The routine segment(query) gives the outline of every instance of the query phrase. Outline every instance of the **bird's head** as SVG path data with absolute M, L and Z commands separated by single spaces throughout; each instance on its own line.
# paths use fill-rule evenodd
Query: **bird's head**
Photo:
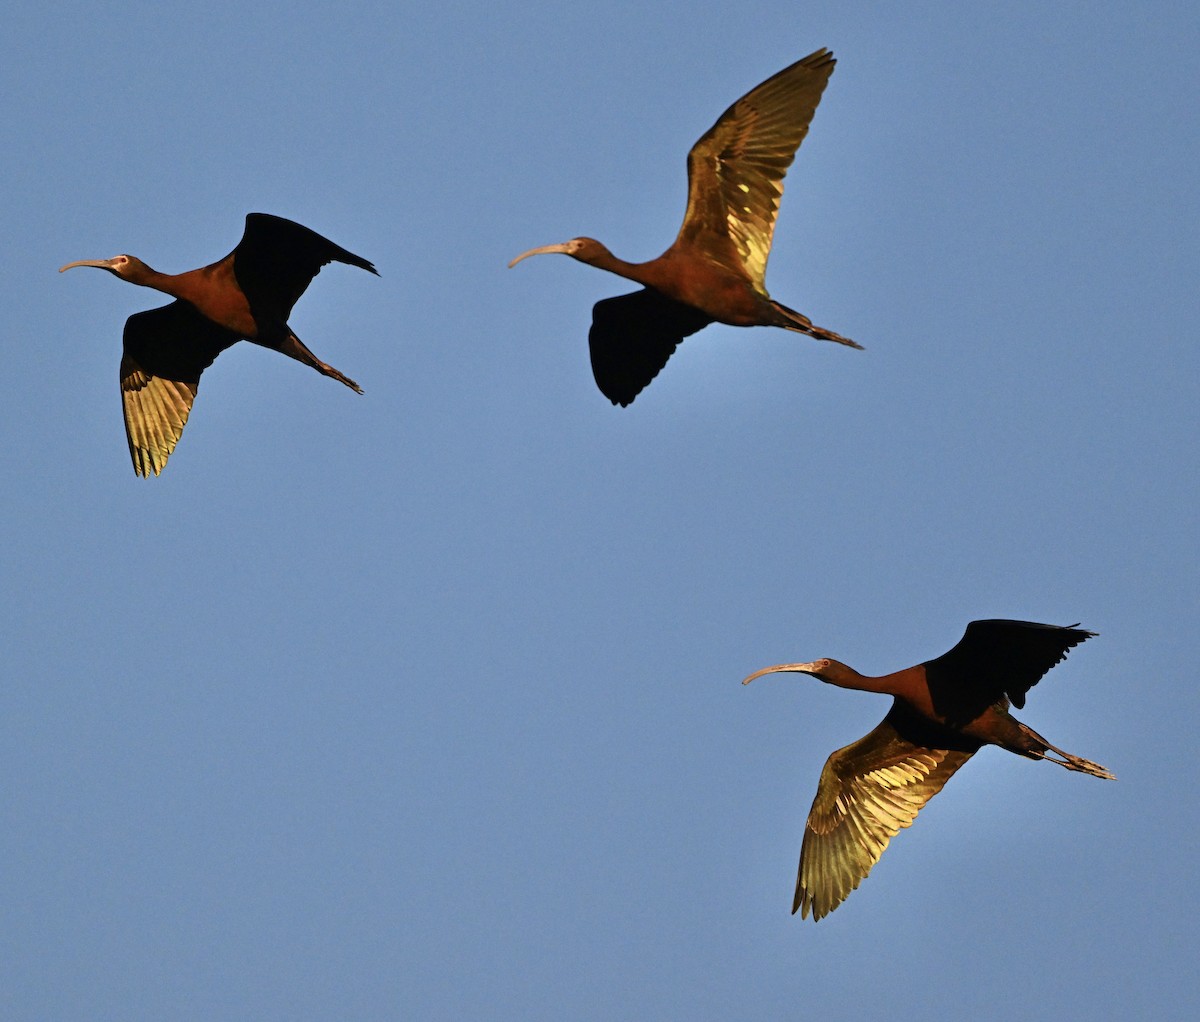
M 120 254 L 109 259 L 91 260 L 82 260 L 69 263 L 59 268 L 60 273 L 74 267 L 87 266 L 105 269 L 119 277 L 127 280 L 136 281 L 146 276 L 150 268 L 138 258 L 125 254 Z
M 857 672 L 838 661 L 826 657 L 812 662 L 783 664 L 767 667 L 755 672 L 743 680 L 744 685 L 766 674 L 780 672 L 806 673 L 826 683 L 847 687 L 843 683 L 857 677 Z
M 563 243 L 542 246 L 527 251 L 514 258 L 507 266 L 511 268 L 524 259 L 532 255 L 557 253 L 567 255 L 585 263 L 593 263 L 604 258 L 611 258 L 611 252 L 601 243 L 592 238 L 578 237 Z

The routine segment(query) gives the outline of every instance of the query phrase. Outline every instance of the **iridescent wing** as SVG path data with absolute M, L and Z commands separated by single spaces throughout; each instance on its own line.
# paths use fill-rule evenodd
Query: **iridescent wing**
M 213 362 L 219 353 L 238 341 L 239 336 L 211 322 L 187 302 L 177 300 L 173 304 L 128 317 L 124 331 L 120 378 L 126 433 L 135 472 L 140 476 L 159 475 L 182 434 L 196 394 L 201 373 Z
M 781 71 L 736 101 L 694 145 L 688 156 L 689 195 L 686 213 L 675 247 L 698 248 L 728 268 L 745 274 L 757 290 L 766 294 L 764 280 L 785 175 L 803 139 L 836 63 L 830 52 L 823 48 Z
M 874 730 L 858 741 L 834 752 L 825 764 L 805 829 L 792 911 L 818 920 L 836 908 L 865 878 L 898 831 L 911 825 L 917 814 L 979 746 L 947 735 L 945 743 L 930 735 L 936 744 L 928 745 L 905 736 L 909 729 L 905 711 L 894 708 Z

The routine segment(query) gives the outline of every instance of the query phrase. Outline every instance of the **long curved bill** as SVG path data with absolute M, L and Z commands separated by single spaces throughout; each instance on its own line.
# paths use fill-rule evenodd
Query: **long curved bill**
M 755 672 L 744 679 L 741 684 L 745 685 L 762 676 L 770 673 L 785 672 L 814 673 L 815 661 L 805 663 L 783 664 L 766 667 Z
M 59 268 L 60 273 L 75 267 L 86 266 L 110 269 L 113 263 L 113 259 L 101 259 L 99 260 L 83 260 L 71 262 Z
M 521 261 L 531 256 L 539 254 L 546 254 L 555 253 L 564 254 L 568 251 L 568 247 L 567 243 L 554 244 L 537 247 L 520 254 L 508 263 L 508 268 L 512 268 Z

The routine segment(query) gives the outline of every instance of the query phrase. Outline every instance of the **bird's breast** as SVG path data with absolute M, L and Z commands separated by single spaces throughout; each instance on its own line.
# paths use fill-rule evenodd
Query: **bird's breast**
M 709 264 L 699 264 L 688 267 L 665 280 L 658 288 L 669 297 L 706 313 L 715 321 L 735 326 L 750 326 L 764 322 L 763 306 L 767 301 L 756 292 L 747 280 L 721 267 Z
M 257 337 L 259 329 L 248 301 L 231 271 L 220 264 L 179 276 L 177 296 L 190 302 L 202 315 L 221 326 L 251 340 Z

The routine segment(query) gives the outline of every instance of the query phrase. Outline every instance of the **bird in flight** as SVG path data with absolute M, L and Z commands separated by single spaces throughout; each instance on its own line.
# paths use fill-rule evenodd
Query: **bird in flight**
M 714 321 L 735 326 L 774 326 L 860 349 L 856 342 L 812 323 L 806 316 L 771 299 L 765 287 L 765 274 L 785 175 L 805 135 L 836 62 L 830 51 L 822 48 L 783 70 L 738 99 L 693 146 L 688 157 L 688 199 L 683 224 L 673 244 L 659 257 L 646 263 L 630 263 L 616 257 L 601 243 L 585 236 L 528 250 L 511 261 L 509 267 L 534 254 L 560 253 L 642 284 L 641 290 L 595 304 L 588 343 L 597 387 L 615 404 L 626 406 L 655 378 L 682 340 Z
M 899 829 L 909 827 L 919 811 L 978 749 L 991 744 L 1022 756 L 1050 761 L 1067 769 L 1106 779 L 1115 779 L 1104 767 L 1059 749 L 1007 712 L 1010 704 L 1022 709 L 1027 692 L 1074 647 L 1096 634 L 1084 629 L 1010 620 L 971 621 L 959 643 L 938 658 L 880 677 L 867 677 L 833 659 L 769 666 L 745 678 L 743 685 L 771 672 L 800 672 L 841 688 L 890 694 L 894 703 L 880 724 L 866 736 L 830 755 L 822 771 L 815 800 L 806 823 L 792 911 L 818 920 L 836 908 L 869 873 Z
M 189 416 L 202 373 L 223 350 L 244 339 L 288 355 L 362 394 L 358 384 L 315 356 L 287 324 L 293 307 L 323 265 L 340 261 L 378 274 L 373 265 L 300 224 L 269 214 L 251 213 L 247 215 L 243 237 L 231 253 L 211 265 L 178 274 L 160 273 L 132 255 L 72 262 L 60 267 L 60 272 L 79 266 L 99 267 L 133 283 L 161 291 L 177 299 L 172 304 L 130 316 L 124 328 L 120 381 L 127 438 L 135 472 L 144 477 L 161 472 L 178 441 Z

